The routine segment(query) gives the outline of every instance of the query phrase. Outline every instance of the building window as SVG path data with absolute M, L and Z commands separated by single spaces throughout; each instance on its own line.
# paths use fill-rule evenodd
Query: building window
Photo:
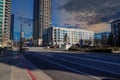
M 118 31 L 118 27 L 116 27 L 116 33 Z

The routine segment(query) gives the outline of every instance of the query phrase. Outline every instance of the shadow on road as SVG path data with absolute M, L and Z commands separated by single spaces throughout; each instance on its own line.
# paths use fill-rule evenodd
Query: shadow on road
M 63 67 L 61 67 L 59 66 L 44 60 L 39 58 L 40 57 L 36 57 L 32 55 L 25 52 L 23 53 L 19 53 L 15 51 L 6 51 L 5 54 L 5 58 L 1 59 L 3 58 L 0 58 L 0 63 L 6 64 L 11 66 L 15 66 L 20 68 L 24 68 L 22 69 L 26 68 L 24 67 L 20 65 L 19 66 L 20 61 L 21 61 L 25 62 L 21 59 L 23 58 L 18 57 L 21 55 L 25 55 L 23 56 L 30 61 L 39 68 L 31 67 L 30 66 L 30 70 L 37 70 L 38 68 L 43 71 L 47 74 L 50 75 L 51 73 L 54 74 L 56 74 L 51 72 L 54 71 L 67 72 L 76 74 L 81 75 L 86 75 L 72 70 L 67 69 Z M 96 70 L 91 69 L 87 68 L 85 69 L 88 70 L 91 72 L 87 74 L 89 75 L 102 77 L 106 77 L 110 76 L 109 77 L 111 76 L 107 73 L 103 73 L 103 75 L 101 71 L 98 71 L 101 73 L 97 73 Z M 101 80 L 118 80 L 120 79 L 105 78 L 103 79 Z M 78 56 L 87 55 L 91 53 L 87 53 L 85 54 L 74 54 L 74 55 Z M 79 68 L 83 69 L 82 68 L 84 69 L 83 67 L 75 66 L 76 69 L 81 69 Z M 35 54 L 40 52 L 29 52 L 33 54 Z M 120 78 L 120 76 L 115 75 L 114 77 Z M 43 58 L 47 58 L 48 57 L 40 56 Z M 64 63 L 63 64 L 67 65 L 67 64 L 63 62 Z M 73 65 L 68 65 L 69 67 Z M 42 52 L 40 53 L 44 53 L 46 52 Z M 55 53 L 57 52 L 53 52 L 51 53 Z M 57 55 L 53 55 L 54 57 Z M 58 61 L 58 62 L 62 63 L 62 62 Z M 60 75 L 59 75 L 59 76 L 63 77 Z M 50 73 L 48 72 L 51 71 Z M 63 54 L 62 52 L 61 54 Z M 107 55 L 106 53 L 105 55 Z M 115 54 L 114 56 L 116 56 Z M 52 60 L 51 58 L 50 60 Z
M 61 64 L 65 65 L 66 66 L 74 68 L 78 70 L 82 70 L 86 72 L 87 71 L 89 71 L 89 73 L 86 73 L 89 75 L 101 77 L 111 77 L 111 79 L 109 78 L 110 79 L 106 78 L 102 79 L 105 80 L 118 80 L 116 79 L 112 79 L 112 77 L 120 78 L 120 76 L 116 75 L 112 75 L 112 74 L 101 71 L 96 71 L 96 69 L 92 69 L 88 67 L 81 66 L 75 65 L 68 65 L 70 64 L 63 61 L 59 61 L 60 60 L 50 58 L 40 55 L 32 56 L 34 55 L 25 55 L 25 57 L 38 67 L 40 69 L 49 74 L 47 71 L 51 71 L 51 70 L 55 71 L 59 71 L 73 73 L 82 75 L 86 75 L 87 74 L 83 74 L 72 70 L 67 69 L 63 67 L 59 67 L 59 66 L 44 60 L 43 59 L 47 59 L 51 60 L 57 63 L 58 62 Z M 83 53 L 79 54 L 68 54 L 71 55 L 77 56 L 90 55 L 99 55 L 97 54 L 93 54 L 89 53 L 83 54 L 85 53 L 81 54 Z M 57 52 L 47 52 L 48 53 L 49 53 L 53 54 L 48 56 L 56 57 L 57 59 L 58 55 L 56 55 Z M 32 54 L 36 54 L 38 52 L 31 52 Z M 35 56 L 39 56 L 43 58 L 42 60 L 41 58 Z M 60 52 L 62 53 L 58 52 L 60 54 L 64 54 L 62 52 Z M 46 52 L 42 52 L 41 53 L 45 54 Z M 107 55 L 109 54 L 105 54 L 103 55 Z M 113 55 L 109 56 L 112 57 L 112 56 Z M 115 54 L 114 56 L 116 56 Z M 38 53 L 39 55 L 39 52 Z

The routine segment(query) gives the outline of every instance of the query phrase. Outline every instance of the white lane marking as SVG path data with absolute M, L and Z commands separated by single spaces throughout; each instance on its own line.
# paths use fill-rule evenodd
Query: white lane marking
M 85 56 L 94 58 L 98 58 L 102 57 L 106 58 L 106 56 L 104 55 L 93 55 L 95 56 L 91 55 L 85 55 Z M 111 56 L 107 56 L 107 58 L 111 58 Z M 113 58 L 113 57 L 112 56 L 112 58 Z
M 61 59 L 52 57 L 52 58 L 66 62 L 68 62 L 76 65 L 88 67 L 94 69 L 95 69 L 106 72 L 118 75 L 120 75 L 120 74 L 119 74 L 115 72 L 110 71 L 103 69 L 98 68 L 91 66 L 86 65 L 73 62 L 65 60 L 66 59 Z M 47 56 L 50 57 L 52 56 Z
M 57 65 L 65 68 L 79 73 L 86 75 L 89 77 L 99 80 L 101 80 L 101 78 L 96 77 L 83 72 L 77 70 L 67 66 L 54 62 L 48 59 L 42 58 L 34 54 L 31 55 L 33 55 L 40 58 L 41 59 L 46 61 Z
M 76 57 L 68 55 L 64 54 L 66 55 L 60 54 L 56 54 L 59 55 L 60 55 L 73 58 L 85 60 L 91 61 L 104 63 L 109 64 L 120 66 L 120 64 L 119 63 L 115 63 L 107 61 L 103 61 L 99 60 L 91 59 L 79 57 Z

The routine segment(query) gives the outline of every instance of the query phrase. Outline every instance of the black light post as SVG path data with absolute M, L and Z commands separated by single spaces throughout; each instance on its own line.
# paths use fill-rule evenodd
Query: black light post
M 2 43 L 1 47 L 0 52 L 2 58 L 5 56 L 4 51 L 5 43 L 6 39 L 6 35 L 4 33 L 2 36 Z
M 22 24 L 20 24 L 20 52 L 23 52 L 23 44 L 22 37 L 23 39 L 22 30 Z

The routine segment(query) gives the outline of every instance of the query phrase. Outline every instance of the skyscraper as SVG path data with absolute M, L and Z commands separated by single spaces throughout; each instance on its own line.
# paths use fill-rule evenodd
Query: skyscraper
M 111 33 L 113 37 L 113 41 L 114 47 L 120 47 L 120 20 L 116 20 L 112 22 L 111 25 Z
M 35 45 L 39 46 L 44 44 L 47 43 L 47 33 L 48 35 L 47 30 L 50 26 L 51 28 L 51 0 L 34 0 L 34 21 L 33 36 L 33 40 Z
M 3 45 L 3 43 L 4 43 L 4 46 L 6 46 L 8 41 L 9 41 L 10 38 L 10 18 L 11 18 L 11 14 L 10 14 L 11 13 L 11 0 L 0 0 L 0 45 Z M 4 41 L 4 42 L 3 42 Z
M 11 15 L 11 19 L 10 32 L 10 39 L 11 41 L 14 40 L 14 14 Z

